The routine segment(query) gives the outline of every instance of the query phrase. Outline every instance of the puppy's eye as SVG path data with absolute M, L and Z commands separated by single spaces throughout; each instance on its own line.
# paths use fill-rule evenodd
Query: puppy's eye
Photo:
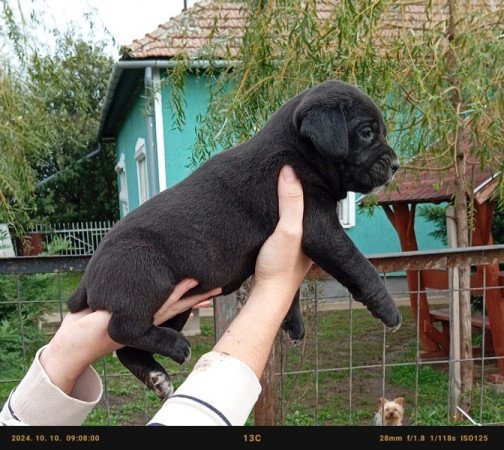
M 373 132 L 371 128 L 372 127 L 366 127 L 359 130 L 359 133 L 362 138 L 368 140 L 372 138 Z

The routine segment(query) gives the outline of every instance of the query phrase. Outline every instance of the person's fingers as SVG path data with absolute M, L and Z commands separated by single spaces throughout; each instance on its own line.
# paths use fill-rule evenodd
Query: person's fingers
M 188 278 L 178 283 L 170 295 L 167 300 L 168 302 L 172 301 L 176 301 L 180 299 L 183 295 L 191 289 L 198 285 L 198 281 L 194 279 Z
M 302 224 L 304 205 L 303 191 L 301 183 L 299 179 L 291 166 L 286 165 L 281 169 L 278 184 L 279 210 L 280 217 L 278 227 L 287 231 L 298 233 L 302 231 Z
M 208 292 L 177 300 L 173 302 L 169 300 L 162 306 L 154 316 L 154 324 L 160 324 L 172 317 L 184 311 L 193 307 L 201 302 L 218 295 L 222 292 L 222 288 L 218 287 Z
M 181 312 L 194 306 L 200 303 L 218 295 L 222 292 L 222 288 L 217 288 L 205 293 L 193 296 L 183 299 L 179 300 L 174 306 Z
M 183 295 L 198 284 L 198 281 L 190 278 L 187 278 L 178 283 L 168 298 L 158 311 L 154 314 L 154 321 L 156 325 L 172 317 L 177 314 L 172 314 L 172 308 L 174 303 L 178 302 Z

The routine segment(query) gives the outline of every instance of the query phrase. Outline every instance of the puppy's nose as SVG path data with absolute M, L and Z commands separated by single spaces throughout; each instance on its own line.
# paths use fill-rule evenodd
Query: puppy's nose
M 398 159 L 394 159 L 390 164 L 391 168 L 393 173 L 397 172 L 400 166 L 399 160 Z

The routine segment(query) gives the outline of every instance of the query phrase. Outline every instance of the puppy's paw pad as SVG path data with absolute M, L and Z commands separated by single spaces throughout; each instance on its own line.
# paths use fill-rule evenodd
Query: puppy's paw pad
M 168 375 L 160 371 L 150 371 L 147 381 L 147 386 L 154 391 L 157 396 L 162 400 L 165 400 L 173 394 L 173 386 L 171 381 Z

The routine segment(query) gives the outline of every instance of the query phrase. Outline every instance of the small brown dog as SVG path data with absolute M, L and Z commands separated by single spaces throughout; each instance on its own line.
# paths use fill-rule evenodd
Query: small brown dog
M 401 426 L 403 421 L 404 413 L 404 398 L 402 397 L 395 398 L 394 400 L 388 400 L 381 397 L 379 403 L 379 408 L 375 415 L 374 421 L 376 426 Z

